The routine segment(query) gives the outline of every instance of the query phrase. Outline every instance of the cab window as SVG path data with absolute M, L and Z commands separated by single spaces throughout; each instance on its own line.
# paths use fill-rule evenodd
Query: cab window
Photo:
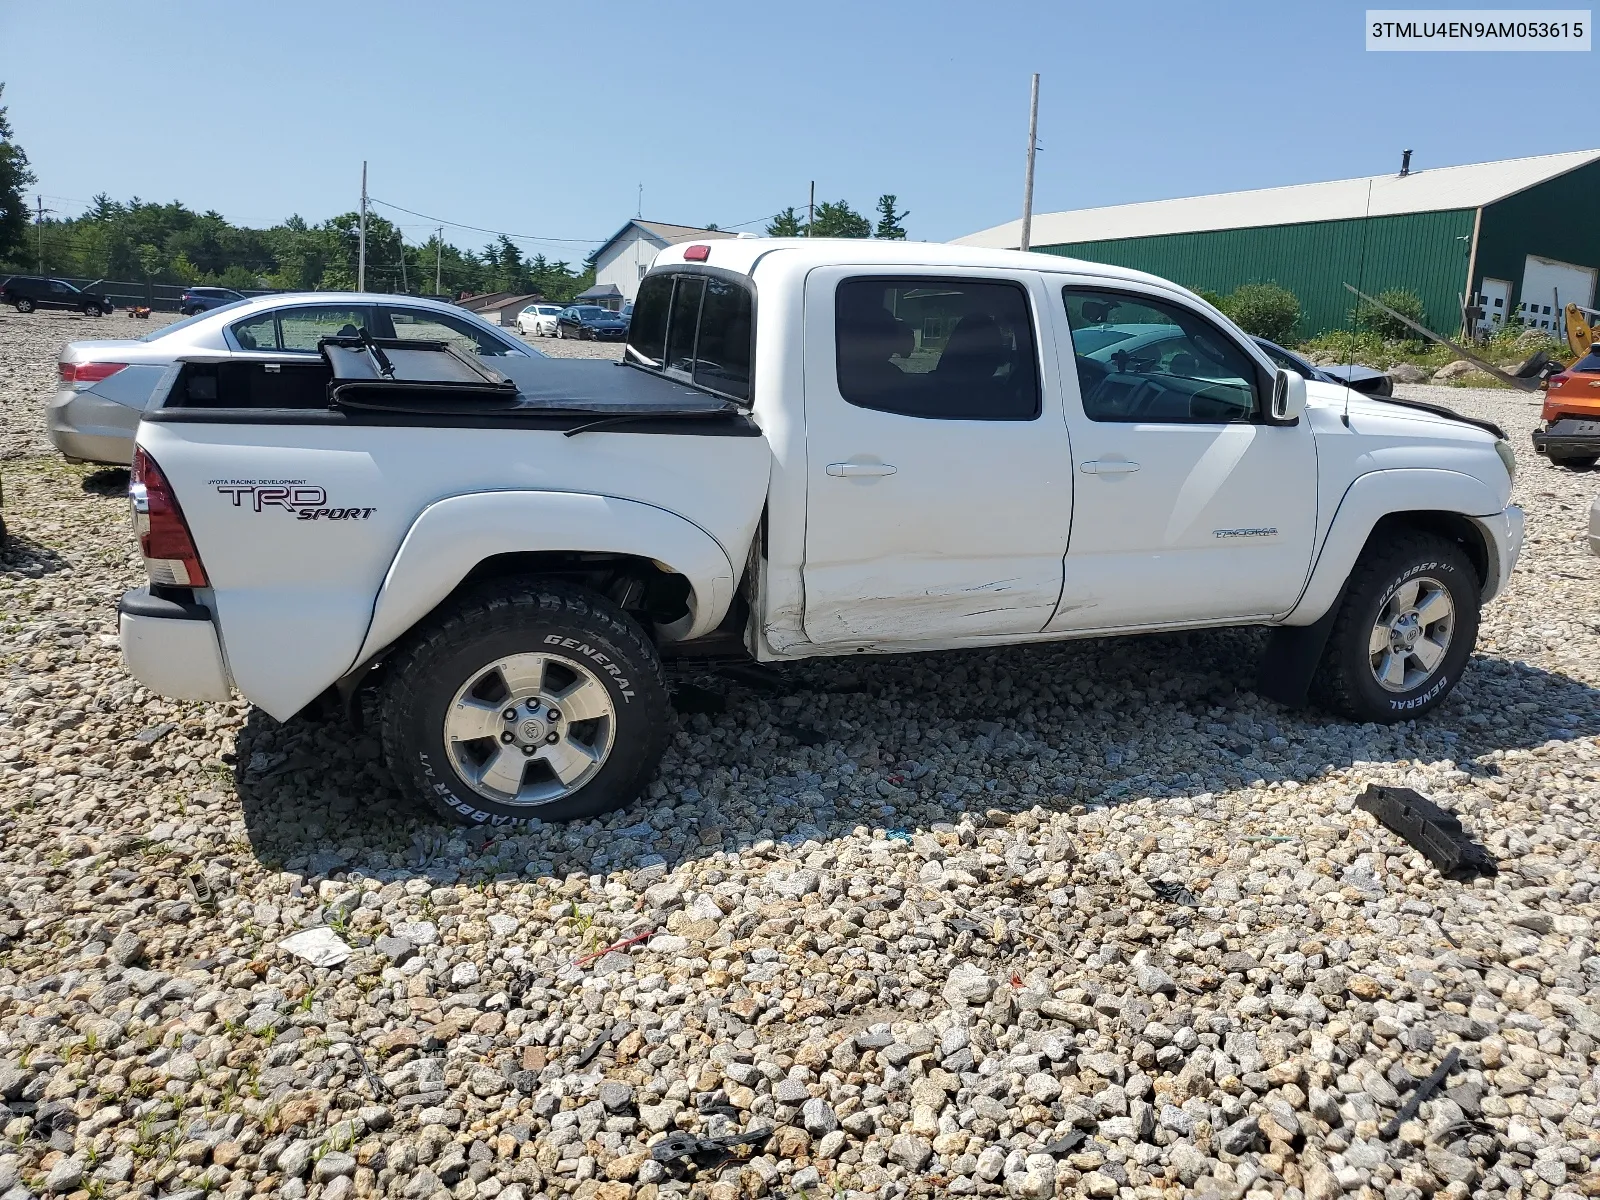
M 1073 341 L 1077 375 L 1085 414 L 1093 421 L 1210 424 L 1250 421 L 1259 410 L 1258 373 L 1255 361 L 1209 320 L 1181 306 L 1138 294 L 1066 287 L 1062 294 Z
M 1040 411 L 1040 388 L 1030 306 L 1024 288 L 1012 281 L 959 278 L 844 279 L 837 287 L 835 321 L 837 383 L 841 396 L 851 405 L 919 418 L 1000 421 L 1036 419 Z

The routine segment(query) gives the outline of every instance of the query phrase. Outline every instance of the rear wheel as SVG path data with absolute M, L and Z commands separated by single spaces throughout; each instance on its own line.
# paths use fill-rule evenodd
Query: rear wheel
M 1455 686 L 1475 643 L 1480 613 L 1480 580 L 1460 545 L 1432 534 L 1406 533 L 1368 547 L 1354 571 L 1312 687 L 1319 702 L 1358 721 L 1392 723 L 1420 716 L 1441 704 Z
M 639 626 L 605 598 L 567 585 L 533 581 L 469 598 L 431 626 L 394 660 L 382 699 L 383 738 L 388 761 L 402 785 L 420 792 L 444 815 L 459 823 L 505 825 L 586 817 L 631 803 L 654 770 L 665 745 L 671 718 L 659 657 Z
M 16 299 L 15 303 L 16 311 L 23 314 L 32 313 L 35 309 L 35 304 L 31 299 L 24 297 Z
M 1588 455 L 1553 459 L 1554 464 L 1570 470 L 1584 470 L 1594 467 L 1600 460 L 1600 456 Z

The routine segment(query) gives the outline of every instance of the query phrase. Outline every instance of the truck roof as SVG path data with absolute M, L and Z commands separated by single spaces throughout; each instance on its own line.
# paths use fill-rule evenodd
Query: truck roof
M 1117 266 L 1056 255 L 940 243 L 870 239 L 798 238 L 744 238 L 697 241 L 693 239 L 663 248 L 654 260 L 657 267 L 696 261 L 749 276 L 763 258 L 780 252 L 797 267 L 806 268 L 817 266 L 976 267 L 1080 274 L 1157 286 L 1190 294 L 1187 289 L 1155 275 Z M 686 260 L 686 251 L 695 246 L 706 247 L 706 257 Z

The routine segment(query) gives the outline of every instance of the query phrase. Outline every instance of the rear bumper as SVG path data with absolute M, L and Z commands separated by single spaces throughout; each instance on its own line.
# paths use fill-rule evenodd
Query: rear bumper
M 90 391 L 83 391 L 67 386 L 58 390 L 47 405 L 45 423 L 48 438 L 64 456 L 70 459 L 118 465 L 131 465 L 135 432 L 141 415 L 138 410 L 105 398 Z
M 203 605 L 153 595 L 147 588 L 138 588 L 125 593 L 119 605 L 119 636 L 125 667 L 142 684 L 157 694 L 174 699 L 218 701 L 230 698 L 231 684 L 210 610 Z
M 1546 429 L 1533 431 L 1532 442 L 1536 452 L 1556 459 L 1600 455 L 1600 422 L 1589 420 L 1562 419 L 1550 423 Z

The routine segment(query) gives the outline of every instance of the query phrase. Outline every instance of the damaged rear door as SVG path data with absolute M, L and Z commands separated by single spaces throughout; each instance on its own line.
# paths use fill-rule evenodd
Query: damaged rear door
M 806 635 L 815 643 L 909 644 L 1036 632 L 1049 620 L 1059 596 L 1072 502 L 1067 435 L 1060 402 L 1053 342 L 1037 321 L 1047 299 L 1035 275 L 943 267 L 933 271 L 833 267 L 811 272 L 806 291 L 807 530 L 804 571 Z

